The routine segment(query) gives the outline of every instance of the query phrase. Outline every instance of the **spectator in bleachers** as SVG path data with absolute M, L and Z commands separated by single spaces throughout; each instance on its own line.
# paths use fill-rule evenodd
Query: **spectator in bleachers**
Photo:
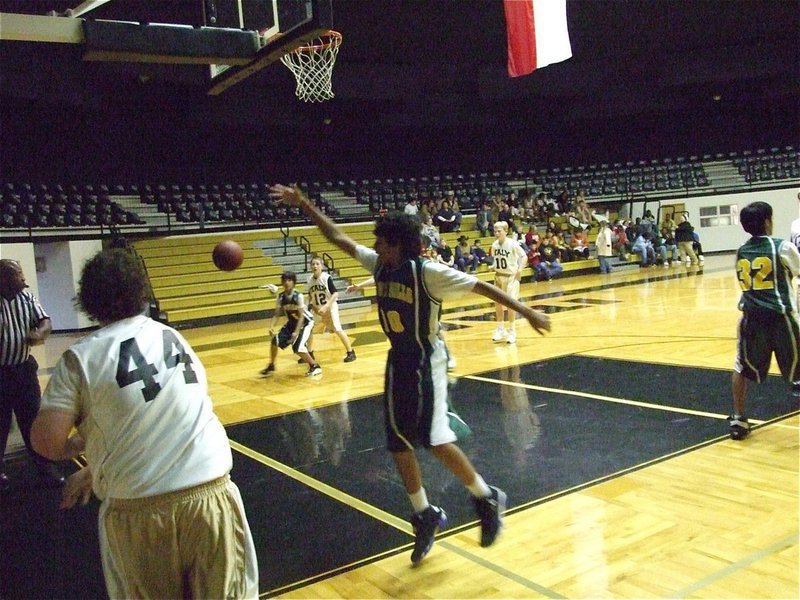
M 579 228 L 584 230 L 588 229 L 593 221 L 592 214 L 584 198 L 580 198 L 576 203 L 575 211 L 570 214 L 570 224 L 575 228 Z
M 563 189 L 559 194 L 556 200 L 557 215 L 564 215 L 569 213 L 571 206 L 569 195 L 567 190 Z
M 530 249 L 534 245 L 538 246 L 540 242 L 540 236 L 537 229 L 535 225 L 531 224 L 528 229 L 528 231 L 525 236 L 525 242 L 526 246 Z
M 454 227 L 454 231 L 458 232 L 461 230 L 461 226 L 463 218 L 463 214 L 461 210 L 459 202 L 457 197 L 453 196 L 451 208 L 455 216 Z
M 438 228 L 440 233 L 448 233 L 454 231 L 456 217 L 450 205 L 449 201 L 443 199 L 440 210 L 436 213 L 434 222 Z
M 551 281 L 553 277 L 563 271 L 563 267 L 559 261 L 558 249 L 553 244 L 553 238 L 546 236 L 542 241 L 540 248 L 540 252 L 541 256 L 539 264 L 535 267 L 537 272 L 537 279 Z
M 490 206 L 488 202 L 485 199 L 481 204 L 476 216 L 476 229 L 480 232 L 481 236 L 486 236 L 488 231 L 492 230 L 494 222 Z
M 641 231 L 650 234 L 654 234 L 656 230 L 656 220 L 649 209 L 645 211 L 644 215 L 639 222 L 639 227 Z
M 612 243 L 615 250 L 621 260 L 628 260 L 628 255 L 631 251 L 631 245 L 628 238 L 624 220 L 622 221 L 618 220 L 615 221 L 612 231 Z
M 445 238 L 442 238 L 439 245 L 437 249 L 438 251 L 439 262 L 449 266 L 453 267 L 455 261 L 454 254 L 452 248 L 448 244 Z
M 520 193 L 521 215 L 521 221 L 530 224 L 536 222 L 536 216 L 534 208 L 534 201 L 528 189 L 526 188 Z
M 493 263 L 493 258 L 489 256 L 482 246 L 482 243 L 480 239 L 475 239 L 474 243 L 472 247 L 472 251 L 478 259 L 479 264 L 485 264 L 491 267 Z
M 649 233 L 645 231 L 640 230 L 632 246 L 633 252 L 637 253 L 641 256 L 640 265 L 643 269 L 649 266 L 655 266 L 655 250 Z
M 473 251 L 469 243 L 468 239 L 465 235 L 461 235 L 458 239 L 458 243 L 455 247 L 455 266 L 461 271 L 466 272 L 467 270 L 471 273 L 475 272 L 480 262 L 478 256 Z
M 668 268 L 674 265 L 676 261 L 680 260 L 678 249 L 673 235 L 667 227 L 663 227 L 658 235 L 655 236 L 653 241 L 656 252 L 664 268 Z
M 550 246 L 556 248 L 559 254 L 559 259 L 561 263 L 575 261 L 575 255 L 570 246 L 560 234 L 554 234 L 550 239 Z
M 547 224 L 546 232 L 552 235 L 556 235 L 560 234 L 561 230 L 560 226 L 555 221 L 551 220 Z
M 503 222 L 507 223 L 509 232 L 516 232 L 517 228 L 514 222 L 514 217 L 512 213 L 511 208 L 507 202 L 501 200 L 499 204 L 499 208 L 497 220 L 496 222 Z
M 438 246 L 441 241 L 439 230 L 433 225 L 432 217 L 429 215 L 422 220 L 421 235 L 423 240 L 423 244 L 425 247 Z
M 626 236 L 631 244 L 631 246 L 641 231 L 639 231 L 640 220 L 638 217 L 635 223 L 634 223 L 627 219 L 624 224 Z
M 675 236 L 680 255 L 682 261 L 685 261 L 687 265 L 694 264 L 698 264 L 698 258 L 693 248 L 694 238 L 693 234 L 694 230 L 690 223 L 685 215 L 681 215 L 676 229 Z
M 597 253 L 601 274 L 607 274 L 611 272 L 610 258 L 613 254 L 612 233 L 608 220 L 599 222 L 600 231 L 595 242 L 597 249 Z
M 409 198 L 404 208 L 404 213 L 411 215 L 417 215 L 419 211 L 419 207 L 417 205 L 417 199 L 412 197 L 413 198 Z
M 673 217 L 672 213 L 665 213 L 665 215 L 661 225 L 661 229 L 667 228 L 670 232 L 674 235 L 677 225 Z
M 585 230 L 581 229 L 577 229 L 572 232 L 570 243 L 571 250 L 575 259 L 588 259 L 590 255 L 588 236 Z

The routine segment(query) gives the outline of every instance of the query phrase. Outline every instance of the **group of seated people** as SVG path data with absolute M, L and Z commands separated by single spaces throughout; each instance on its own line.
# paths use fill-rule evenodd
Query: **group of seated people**
M 666 217 L 659 228 L 651 212 L 647 210 L 642 218 L 637 217 L 633 223 L 628 219 L 619 219 L 614 222 L 612 229 L 612 242 L 614 250 L 622 260 L 627 260 L 629 252 L 640 255 L 640 266 L 645 267 L 654 267 L 660 264 L 666 269 L 684 262 L 688 265 L 701 265 L 704 261 L 702 245 L 698 234 L 685 216 L 681 215 L 677 224 L 671 216 Z
M 508 223 L 510 237 L 519 241 L 538 280 L 550 280 L 563 271 L 563 263 L 591 258 L 589 232 L 594 228 L 601 229 L 608 224 L 613 252 L 625 261 L 632 252 L 639 255 L 642 268 L 662 265 L 667 268 L 685 260 L 687 264 L 703 264 L 703 256 L 699 236 L 683 215 L 678 225 L 669 214 L 659 226 L 650 209 L 633 221 L 624 218 L 608 223 L 608 214 L 592 211 L 581 191 L 572 199 L 565 190 L 553 199 L 543 192 L 534 197 L 526 188 L 518 196 L 513 192 L 503 195 L 495 195 L 483 202 L 476 216 L 475 229 L 483 236 L 491 235 L 494 223 L 500 221 Z M 423 200 L 419 208 L 414 200 L 409 200 L 405 211 L 421 217 L 423 236 L 428 240 L 427 253 L 433 259 L 463 271 L 474 272 L 480 264 L 491 264 L 492 259 L 477 238 L 471 245 L 467 236 L 461 235 L 454 249 L 449 246 L 441 234 L 461 230 L 462 218 L 457 197 L 449 195 L 442 198 Z M 566 225 L 552 217 L 567 216 Z M 541 234 L 537 223 L 548 223 Z

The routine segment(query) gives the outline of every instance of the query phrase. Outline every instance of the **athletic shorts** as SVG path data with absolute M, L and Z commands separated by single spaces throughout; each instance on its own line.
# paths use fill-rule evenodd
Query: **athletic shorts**
M 519 299 L 520 281 L 513 275 L 495 274 L 495 285 L 505 292 L 515 300 Z
M 385 404 L 385 423 L 388 449 L 392 452 L 399 452 L 422 446 L 428 448 L 456 441 L 456 436 L 449 424 L 447 400 L 447 358 L 444 343 L 436 345 L 431 356 L 409 356 L 390 350 L 386 368 L 384 400 Z
M 291 338 L 294 332 L 294 325 L 290 326 L 288 323 L 283 326 L 275 336 L 275 343 L 282 349 L 287 348 L 290 344 L 294 353 L 308 352 L 307 343 L 311 335 L 315 321 L 307 321 L 304 325 L 293 344 Z
M 99 532 L 103 570 L 110 598 L 258 598 L 258 568 L 254 546 L 239 491 L 236 485 L 226 475 L 213 481 L 183 490 L 137 499 L 108 499 L 102 503 L 99 515 Z
M 751 310 L 743 312 L 738 326 L 737 352 L 734 369 L 749 380 L 762 382 L 767 376 L 773 351 L 782 374 L 789 382 L 800 381 L 800 328 L 796 313 L 786 315 L 766 310 Z
M 327 312 L 323 314 L 316 313 L 317 315 L 315 322 L 321 321 L 326 329 L 330 331 L 337 332 L 342 331 L 342 328 L 339 315 L 338 302 L 332 304 Z

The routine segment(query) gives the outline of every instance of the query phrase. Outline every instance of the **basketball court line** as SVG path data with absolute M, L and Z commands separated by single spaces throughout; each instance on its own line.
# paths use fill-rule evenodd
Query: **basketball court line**
M 466 375 L 462 378 L 500 385 L 504 385 L 555 394 L 579 397 L 613 403 L 670 412 L 717 419 L 726 420 L 729 415 L 663 405 L 646 402 L 577 391 L 561 389 L 508 381 L 475 375 Z M 764 420 L 750 419 L 751 423 L 758 425 L 765 424 Z
M 231 448 L 252 459 L 315 490 L 365 514 L 377 520 L 393 527 L 413 537 L 413 532 L 410 523 L 323 482 L 309 476 L 297 470 L 237 442 L 231 439 L 230 442 Z
M 798 544 L 800 537 L 797 531 L 765 548 L 757 551 L 744 558 L 729 565 L 673 593 L 669 598 L 685 598 L 718 581 L 740 571 L 764 558 L 782 551 Z
M 454 544 L 446 540 L 439 542 L 437 538 L 437 545 L 495 573 L 500 576 L 510 580 L 536 592 L 548 598 L 559 599 L 565 599 L 566 597 L 550 589 L 494 563 Z

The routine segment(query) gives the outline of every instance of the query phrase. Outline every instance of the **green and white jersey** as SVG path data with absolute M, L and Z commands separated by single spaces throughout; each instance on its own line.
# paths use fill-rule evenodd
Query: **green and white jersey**
M 753 237 L 738 249 L 736 259 L 736 271 L 740 286 L 743 292 L 739 303 L 740 310 L 749 310 L 756 309 L 773 311 L 782 314 L 797 312 L 797 300 L 792 281 L 800 272 L 800 253 L 794 245 L 786 241 L 768 236 Z

